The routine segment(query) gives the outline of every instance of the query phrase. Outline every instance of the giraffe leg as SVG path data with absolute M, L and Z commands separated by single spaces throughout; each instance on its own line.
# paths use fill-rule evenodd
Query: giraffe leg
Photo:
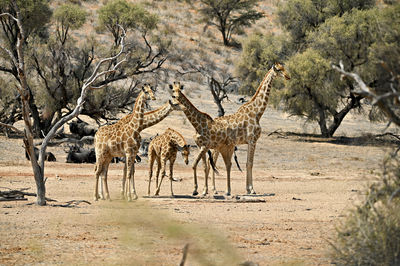
M 157 157 L 157 166 L 156 179 L 155 188 L 157 191 L 159 180 L 159 176 L 161 169 L 161 162 L 160 157 Z
M 246 169 L 247 167 L 246 186 L 247 194 L 256 194 L 256 192 L 254 191 L 252 179 L 252 173 L 253 163 L 256 145 L 256 143 L 249 143 L 248 145 L 247 160 Z
M 203 146 L 204 147 L 201 147 L 200 151 L 193 163 L 192 167 L 194 175 L 194 190 L 192 194 L 195 196 L 196 195 L 198 195 L 198 190 L 197 192 L 198 187 L 197 178 L 197 166 L 199 162 L 203 155 L 204 154 L 207 152 L 207 148 Z M 207 168 L 207 165 L 205 165 L 205 168 Z
M 133 156 L 129 155 L 128 157 L 127 155 L 127 170 L 128 168 L 127 175 L 127 181 L 125 184 L 125 190 L 126 198 L 129 202 L 130 201 L 137 199 L 134 182 L 134 171 L 135 173 L 134 164 L 134 160 L 135 156 Z
M 108 186 L 107 179 L 108 174 L 108 170 L 109 164 L 108 164 L 104 167 L 103 176 L 103 182 L 102 182 L 104 185 L 104 191 L 103 190 L 102 188 L 102 199 L 112 200 L 110 198 Z M 105 197 L 103 193 L 105 191 Z
M 231 161 L 234 149 L 234 147 L 230 147 L 228 148 L 222 152 L 221 153 L 226 167 L 227 177 L 227 188 L 225 194 L 226 196 L 230 196 L 231 194 L 231 168 L 232 164 Z
M 209 172 L 209 168 L 207 164 L 207 157 L 205 152 L 202 157 L 202 159 L 204 167 L 204 172 L 205 178 L 204 176 L 205 183 L 204 188 L 202 194 L 204 196 L 206 196 L 208 193 L 208 180 Z
M 127 160 L 125 156 L 125 159 L 123 173 L 122 184 L 121 191 L 121 195 L 122 199 L 126 199 L 125 196 L 126 195 L 125 188 L 127 173 Z
M 171 197 L 174 197 L 173 188 L 173 167 L 175 159 L 173 158 L 171 158 L 170 160 L 170 164 L 169 168 L 170 172 L 169 180 L 170 178 L 170 183 Z
M 96 180 L 95 184 L 94 199 L 96 202 L 99 198 L 99 190 L 98 192 L 99 180 L 100 174 L 102 171 L 102 167 L 98 161 L 97 162 L 95 168 L 95 176 Z
M 213 168 L 212 171 L 212 188 L 213 194 L 218 194 L 217 189 L 216 191 L 215 178 L 215 172 Z M 213 150 L 212 155 L 214 162 L 215 166 L 217 164 L 217 160 L 219 156 L 219 154 L 218 150 Z M 208 168 L 211 169 L 209 162 L 208 164 Z
M 150 190 L 151 182 L 153 171 L 154 160 L 155 160 L 154 156 L 151 152 L 149 155 L 149 173 L 148 190 L 148 197 L 150 194 Z
M 156 196 L 158 196 L 160 191 L 161 185 L 165 175 L 166 175 L 166 169 L 165 171 L 166 165 L 166 160 L 165 156 L 161 155 L 162 156 L 161 161 L 161 178 L 155 193 Z

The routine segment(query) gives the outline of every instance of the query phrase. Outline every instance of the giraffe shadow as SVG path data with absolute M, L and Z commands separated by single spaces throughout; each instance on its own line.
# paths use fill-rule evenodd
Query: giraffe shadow
M 247 200 L 251 201 L 251 199 L 261 199 L 265 197 L 270 197 L 275 196 L 275 193 L 266 193 L 262 194 L 252 194 L 234 195 L 230 196 L 220 195 L 195 196 L 189 195 L 179 195 L 169 196 L 165 195 L 161 196 L 143 196 L 143 198 L 152 199 L 185 199 L 200 200 L 204 199 L 205 200 L 228 201 L 226 200 L 233 201 L 242 201 Z

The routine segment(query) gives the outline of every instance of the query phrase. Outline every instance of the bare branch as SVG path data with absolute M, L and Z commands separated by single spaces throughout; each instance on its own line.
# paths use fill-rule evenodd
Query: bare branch
M 344 68 L 342 61 L 340 61 L 339 65 L 341 66 L 339 67 L 335 65 L 332 65 L 332 68 L 338 71 L 344 75 L 349 77 L 355 80 L 358 86 L 358 90 L 354 90 L 353 93 L 362 95 L 366 97 L 376 98 L 374 97 L 378 96 L 373 92 L 371 91 L 360 77 L 358 74 L 353 73 L 345 71 Z
M 357 89 L 353 89 L 352 93 L 371 99 L 373 105 L 377 105 L 387 116 L 387 117 L 397 125 L 400 126 L 400 118 L 396 112 L 383 100 L 390 98 L 395 98 L 399 99 L 400 93 L 396 89 L 392 87 L 392 91 L 379 95 L 372 90 L 372 89 L 367 86 L 358 74 L 345 71 L 342 61 L 340 61 L 339 66 L 333 65 L 331 67 L 339 72 L 343 75 L 351 78 L 355 81 L 357 85 Z
M 11 14 L 7 12 L 2 13 L 0 14 L 0 18 L 8 16 L 9 17 L 13 20 L 18 23 L 18 19 Z

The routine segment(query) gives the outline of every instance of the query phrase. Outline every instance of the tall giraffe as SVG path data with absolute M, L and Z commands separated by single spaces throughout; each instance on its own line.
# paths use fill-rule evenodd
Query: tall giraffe
M 259 122 L 266 108 L 268 102 L 271 84 L 275 77 L 281 76 L 286 79 L 290 79 L 283 66 L 276 62 L 267 73 L 251 100 L 243 105 L 233 114 L 213 119 L 208 115 L 197 110 L 189 100 L 185 97 L 181 91 L 181 85 L 177 83 L 170 87 L 173 91 L 173 100 L 180 103 L 183 111 L 196 130 L 195 142 L 200 147 L 200 151 L 193 164 L 195 188 L 193 194 L 197 194 L 197 181 L 196 170 L 198 162 L 203 159 L 205 174 L 205 185 L 203 195 L 208 194 L 208 172 L 209 170 L 205 161 L 205 153 L 210 149 L 216 149 L 222 156 L 226 167 L 227 175 L 227 186 L 226 195 L 230 195 L 231 191 L 230 179 L 231 161 L 235 146 L 241 144 L 248 144 L 246 171 L 246 189 L 248 194 L 255 194 L 252 178 L 252 172 L 254 156 L 257 141 L 261 134 L 261 127 Z
M 156 190 L 155 195 L 158 195 L 159 193 L 163 178 L 166 174 L 166 162 L 169 161 L 170 162 L 169 169 L 170 173 L 169 177 L 170 181 L 171 196 L 173 196 L 172 181 L 173 183 L 173 166 L 176 159 L 177 154 L 178 150 L 181 150 L 182 156 L 187 165 L 189 161 L 189 156 L 190 152 L 189 147 L 184 138 L 179 132 L 168 127 L 163 134 L 157 136 L 150 142 L 148 154 L 149 154 L 149 176 L 148 191 L 148 195 L 150 195 L 150 187 L 153 170 L 154 161 L 157 160 L 156 185 Z M 158 178 L 161 170 L 161 179 L 158 184 Z
M 124 177 L 128 176 L 128 181 L 123 184 L 123 194 L 126 199 L 131 200 L 133 194 L 133 199 L 137 199 L 134 183 L 134 161 L 140 145 L 141 138 L 139 129 L 142 127 L 143 121 L 145 103 L 150 99 L 155 100 L 155 97 L 149 84 L 145 84 L 142 89 L 135 102 L 134 108 L 132 113 L 124 117 L 114 124 L 100 127 L 95 136 L 96 163 L 95 172 L 96 180 L 94 197 L 97 201 L 99 197 L 98 190 L 98 186 L 99 176 L 102 175 L 102 179 L 104 184 L 106 196 L 105 198 L 110 199 L 107 181 L 107 177 L 108 167 L 113 157 L 117 157 L 124 156 L 126 159 L 124 170 Z
M 144 113 L 143 117 L 143 121 L 138 130 L 140 132 L 143 130 L 160 122 L 165 118 L 174 110 L 180 110 L 179 105 L 175 104 L 173 104 L 170 99 L 169 101 L 159 108 L 155 110 L 154 110 Z M 125 160 L 124 172 L 122 180 L 121 193 L 123 197 L 124 195 L 124 190 L 126 179 L 126 162 Z M 102 186 L 101 188 L 101 195 L 102 193 Z M 130 114 L 128 115 L 132 115 L 134 114 Z

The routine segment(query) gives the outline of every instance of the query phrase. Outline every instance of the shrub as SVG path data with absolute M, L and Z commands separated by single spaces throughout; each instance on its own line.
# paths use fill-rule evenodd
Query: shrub
M 333 249 L 332 256 L 335 263 L 339 265 L 400 265 L 400 160 L 392 156 L 385 160 L 382 178 L 377 182 L 369 186 L 367 190 L 366 196 L 361 205 L 350 211 L 349 215 L 338 228 L 336 237 L 332 244 Z

